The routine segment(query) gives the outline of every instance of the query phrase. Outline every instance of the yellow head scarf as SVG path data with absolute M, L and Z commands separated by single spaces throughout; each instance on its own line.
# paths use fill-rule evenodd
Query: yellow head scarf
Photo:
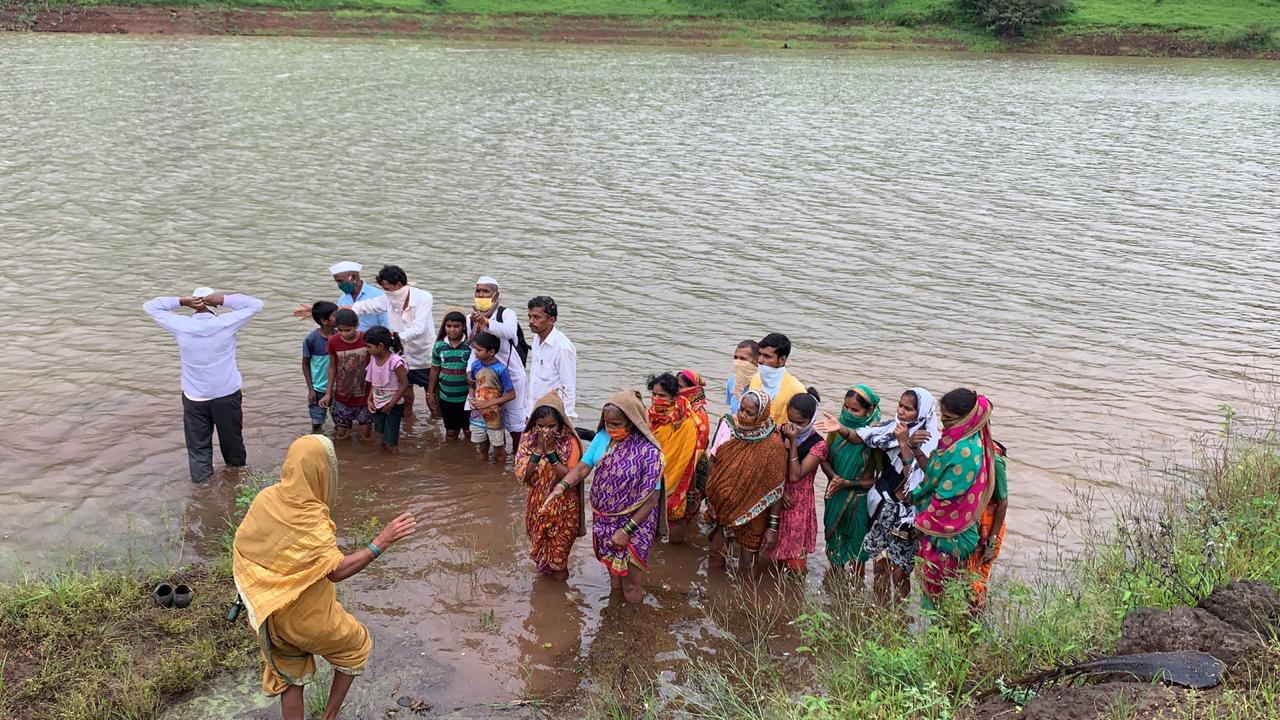
M 329 504 L 336 494 L 337 462 L 332 442 L 325 436 L 313 434 L 296 439 L 288 450 L 281 471 L 280 482 L 261 491 L 254 500 L 236 533 L 233 545 L 233 575 L 238 590 L 245 603 L 250 623 L 255 631 L 274 613 L 289 606 L 309 587 L 332 572 L 344 557 L 338 548 Z

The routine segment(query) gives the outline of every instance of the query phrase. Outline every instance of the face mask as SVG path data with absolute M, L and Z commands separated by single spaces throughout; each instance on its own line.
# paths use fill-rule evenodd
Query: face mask
M 772 367 L 767 365 L 760 364 L 757 369 L 763 382 L 770 385 L 781 381 L 785 369 Z
M 348 280 L 338 284 L 339 289 L 344 293 L 349 295 L 355 292 L 356 286 L 354 282 Z
M 385 293 L 390 300 L 398 304 L 403 304 L 409 294 L 409 288 L 406 286 L 397 290 L 385 291 Z
M 607 432 L 610 438 L 614 441 L 620 441 L 626 438 L 629 434 L 629 429 L 625 428 L 608 428 Z
M 495 303 L 494 299 L 490 297 L 477 297 L 474 298 L 474 307 L 481 312 L 487 312 L 492 309 Z

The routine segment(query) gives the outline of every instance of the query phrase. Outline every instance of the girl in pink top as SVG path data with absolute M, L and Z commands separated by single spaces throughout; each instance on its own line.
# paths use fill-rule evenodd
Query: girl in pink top
M 810 389 L 805 393 L 798 393 L 792 397 L 787 406 L 788 422 L 780 430 L 789 453 L 788 477 L 784 487 L 777 542 L 769 551 L 769 557 L 786 570 L 804 572 L 807 567 L 807 556 L 816 550 L 817 524 L 814 485 L 816 471 L 828 455 L 828 444 L 823 436 L 815 431 L 814 422 L 817 412 L 819 400 L 815 390 Z
M 369 385 L 368 408 L 373 415 L 373 427 L 375 432 L 381 435 L 380 447 L 388 452 L 397 453 L 400 428 L 404 413 L 403 399 L 409 388 L 407 367 L 400 354 L 402 347 L 399 337 L 383 326 L 374 326 L 365 332 L 365 340 L 370 357 L 366 372 L 366 381 Z

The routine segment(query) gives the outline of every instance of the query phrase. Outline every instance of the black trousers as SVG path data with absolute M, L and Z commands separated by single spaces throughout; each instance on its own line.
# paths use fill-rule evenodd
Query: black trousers
M 192 401 L 183 394 L 183 415 L 185 439 L 188 453 L 190 475 L 192 482 L 203 483 L 211 479 L 213 473 L 212 456 L 213 434 L 216 427 L 222 457 L 228 466 L 244 466 L 247 460 L 242 431 L 242 393 L 238 390 L 232 394 L 206 401 Z

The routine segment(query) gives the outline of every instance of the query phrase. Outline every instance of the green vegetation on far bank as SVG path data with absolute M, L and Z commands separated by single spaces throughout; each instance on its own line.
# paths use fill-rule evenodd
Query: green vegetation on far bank
M 1085 54 L 1280 57 L 1280 0 L 446 0 L 0 0 L 0 16 L 7 9 L 11 26 L 32 27 L 39 12 L 72 6 L 149 6 L 182 7 L 221 12 L 242 9 L 275 9 L 290 13 L 341 13 L 344 24 L 338 28 L 317 26 L 240 26 L 215 32 L 278 34 L 411 34 L 478 40 L 586 41 L 623 43 L 815 47 L 885 47 L 1081 53 Z M 489 35 L 484 30 L 495 25 L 502 31 Z M 611 22 L 619 32 L 611 36 Z

